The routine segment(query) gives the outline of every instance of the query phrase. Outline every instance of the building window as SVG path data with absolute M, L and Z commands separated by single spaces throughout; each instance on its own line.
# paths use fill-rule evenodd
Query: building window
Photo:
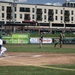
M 20 14 L 20 19 L 22 19 L 22 14 Z
M 4 18 L 4 13 L 2 13 L 2 18 Z
M 61 14 L 63 14 L 63 10 L 61 10 Z
M 32 12 L 34 13 L 34 8 L 32 8 Z
M 24 20 L 30 20 L 30 14 L 25 14 L 24 16 Z
M 34 15 L 32 15 L 32 19 L 34 19 Z
M 71 17 L 71 21 L 73 21 L 73 17 Z
M 73 11 L 71 11 L 71 15 L 73 15 Z
M 44 15 L 44 20 L 46 20 L 46 15 Z
M 2 6 L 2 11 L 4 11 L 4 6 Z
M 16 15 L 15 13 L 15 17 L 16 19 Z
M 58 20 L 58 18 L 59 17 L 55 16 L 55 20 Z
M 44 13 L 46 13 L 46 9 L 44 9 Z
M 15 8 L 15 13 L 16 11 L 16 6 Z
M 73 7 L 73 3 L 71 3 L 71 7 Z
M 61 15 L 61 20 L 63 20 L 63 17 Z
M 20 7 L 20 12 L 30 12 L 30 8 L 28 8 Z
M 74 6 L 75 8 L 75 4 L 74 2 Z
M 56 10 L 56 14 L 58 14 L 58 10 Z
M 12 18 L 10 13 L 7 13 L 7 20 Z

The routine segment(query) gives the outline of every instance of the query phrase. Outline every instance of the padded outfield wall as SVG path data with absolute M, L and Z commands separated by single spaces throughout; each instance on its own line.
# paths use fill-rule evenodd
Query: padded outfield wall
M 2 37 L 4 41 L 6 41 L 7 44 L 28 44 L 29 42 L 29 34 L 27 33 L 23 34 L 13 34 L 10 36 L 4 36 Z
M 17 34 L 13 34 L 10 36 L 4 36 L 2 37 L 4 41 L 6 41 L 7 44 L 39 44 L 40 42 L 39 37 L 29 37 L 31 36 L 27 33 L 22 33 L 24 34 L 20 33 L 22 34 L 15 33 Z M 44 37 L 43 39 L 43 43 L 46 44 L 53 44 L 54 43 L 54 39 L 59 40 L 59 37 L 57 38 Z M 64 44 L 75 44 L 75 38 L 65 38 L 63 41 Z

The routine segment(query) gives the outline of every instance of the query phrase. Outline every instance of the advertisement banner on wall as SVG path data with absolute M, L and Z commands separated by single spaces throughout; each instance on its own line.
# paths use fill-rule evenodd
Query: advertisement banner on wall
M 27 34 L 12 34 L 12 36 L 5 36 L 4 35 L 3 40 L 5 40 L 7 44 L 28 44 L 29 42 L 29 35 Z
M 63 39 L 62 43 L 65 44 L 75 44 L 75 38 L 67 38 Z M 59 42 L 59 38 L 53 38 L 53 43 L 57 42 L 58 44 Z
M 63 40 L 63 44 L 75 44 L 75 38 L 67 38 Z
M 41 42 L 40 41 L 39 38 L 30 38 L 30 43 L 35 44 L 33 43 L 37 44 Z M 52 42 L 52 38 L 43 38 L 43 43 L 47 44 L 51 44 Z

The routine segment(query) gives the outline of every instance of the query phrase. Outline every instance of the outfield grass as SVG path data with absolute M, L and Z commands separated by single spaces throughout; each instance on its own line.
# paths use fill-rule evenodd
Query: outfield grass
M 46 44 L 46 45 L 43 45 L 43 48 L 40 48 L 39 44 L 34 45 L 34 44 L 26 44 L 26 45 L 5 45 L 6 48 L 7 48 L 7 52 L 50 52 L 50 53 L 75 53 L 75 48 L 73 48 L 71 47 L 72 45 L 66 45 L 67 48 L 64 47 L 61 49 L 58 46 L 57 48 L 54 48 L 54 45 L 51 45 L 51 44 Z M 69 46 L 69 48 L 67 46 Z M 70 47 L 71 47 L 71 48 Z

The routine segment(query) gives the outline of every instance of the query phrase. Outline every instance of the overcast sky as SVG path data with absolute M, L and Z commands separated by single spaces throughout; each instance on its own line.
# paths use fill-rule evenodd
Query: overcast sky
M 50 4 L 56 5 L 60 5 L 66 1 L 64 0 L 17 0 L 17 2 L 25 3 L 36 4 L 45 4 L 52 5 Z M 0 0 L 1 1 L 9 1 L 9 2 L 14 0 Z M 69 0 L 67 1 L 75 2 L 75 0 Z

